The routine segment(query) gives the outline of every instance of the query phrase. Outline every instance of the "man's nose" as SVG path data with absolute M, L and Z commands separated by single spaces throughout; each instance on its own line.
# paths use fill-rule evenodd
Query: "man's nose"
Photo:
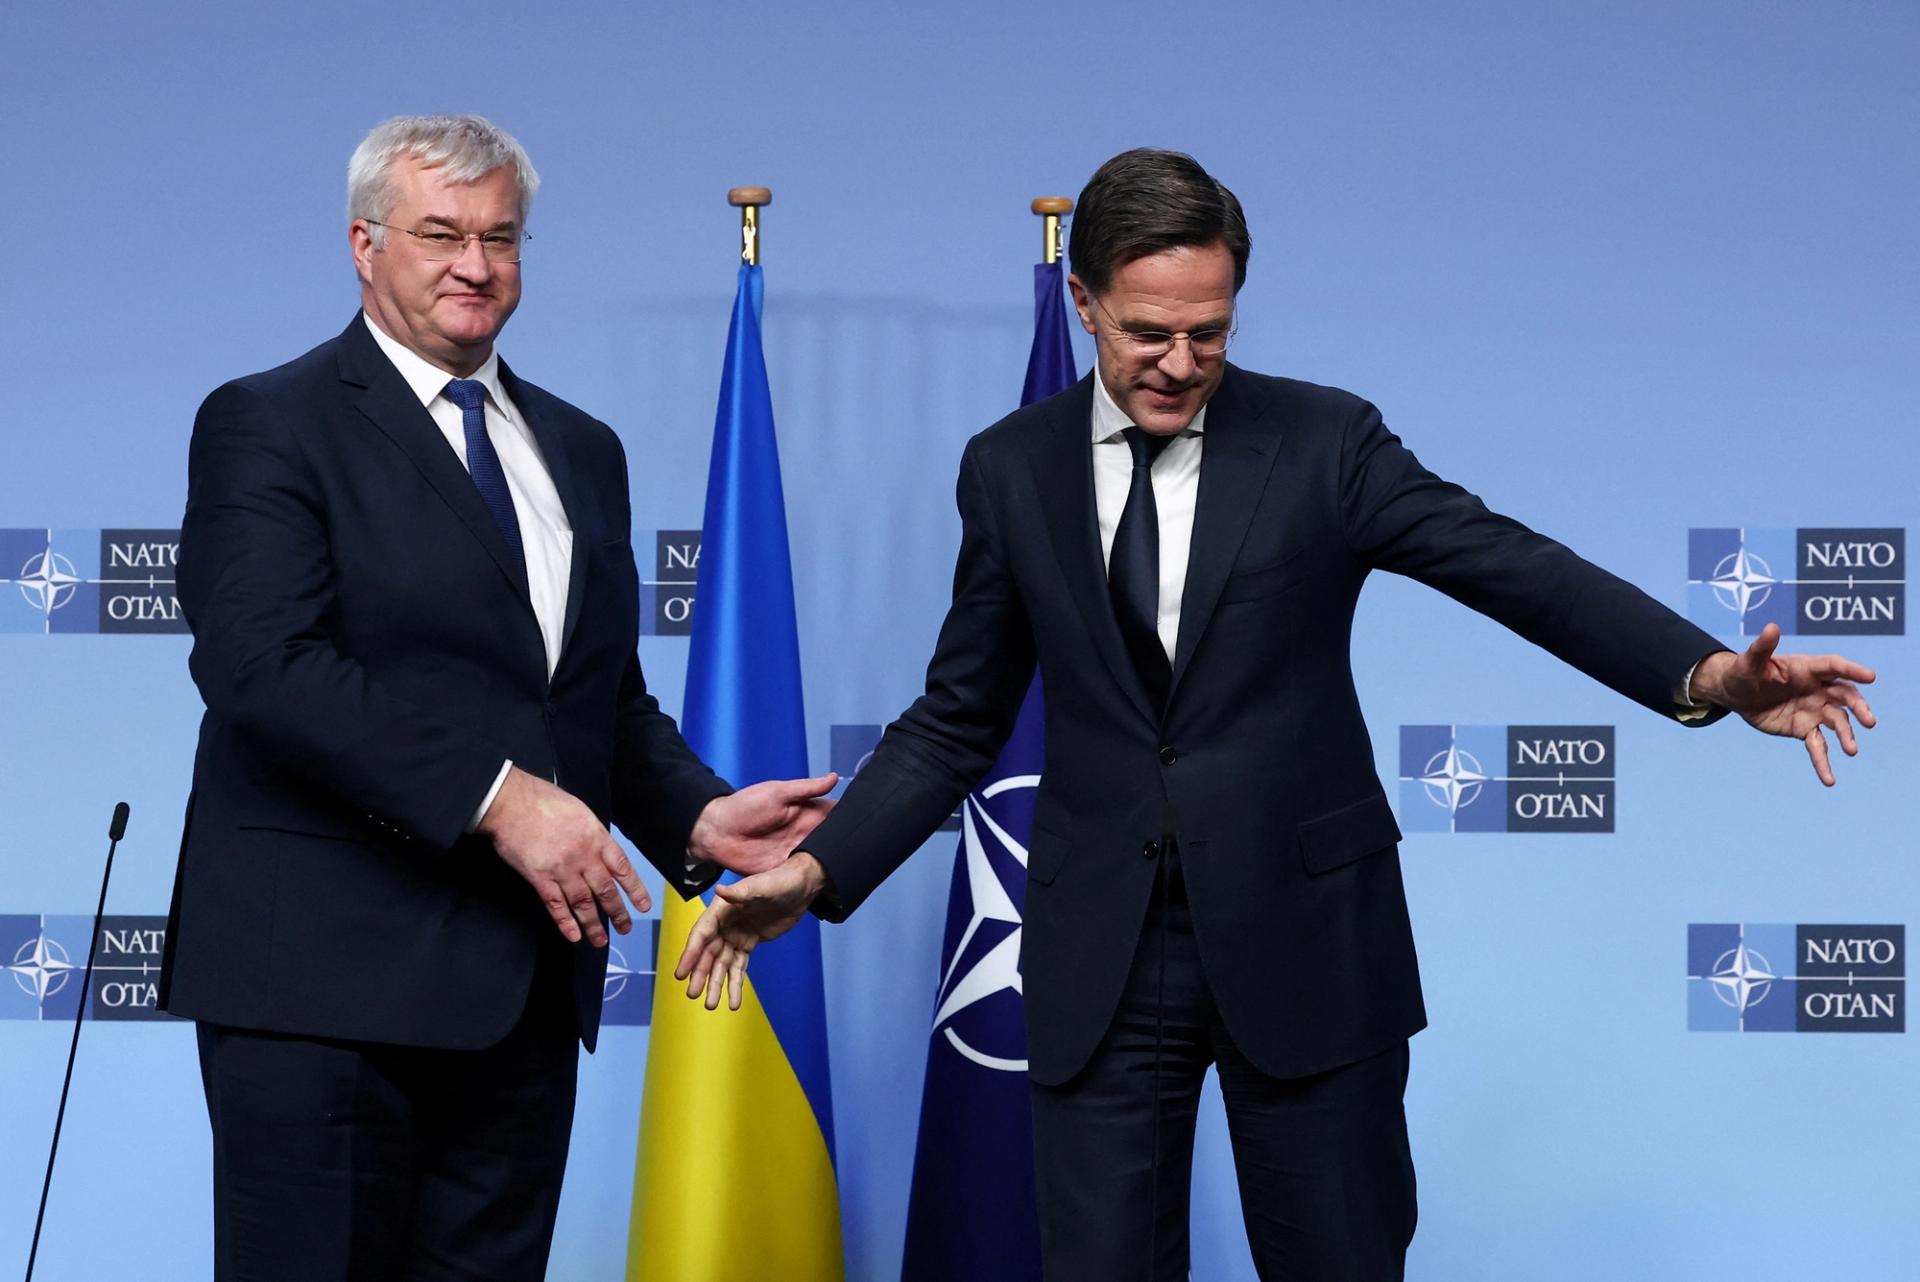
M 1174 340 L 1172 345 L 1157 363 L 1158 369 L 1169 378 L 1183 382 L 1192 378 L 1197 371 L 1197 363 L 1194 359 L 1189 339 L 1182 337 Z
M 450 268 L 452 273 L 461 280 L 479 283 L 491 279 L 493 265 L 483 252 L 479 238 L 469 236 Z

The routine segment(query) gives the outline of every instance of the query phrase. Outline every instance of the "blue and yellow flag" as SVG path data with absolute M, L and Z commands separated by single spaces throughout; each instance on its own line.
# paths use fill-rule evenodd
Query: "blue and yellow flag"
M 809 915 L 787 934 L 756 949 L 742 1009 L 708 1011 L 669 978 L 702 905 L 667 892 L 664 904 L 626 1272 L 629 1282 L 840 1282 L 844 1274 L 833 1136 L 819 926 Z M 729 336 L 709 477 L 683 719 L 684 736 L 702 757 L 734 785 L 809 775 L 790 557 L 772 410 L 761 339 L 762 268 L 742 266 Z
M 962 837 L 956 853 L 909 1207 L 902 1273 L 905 1282 L 1039 1281 L 1041 1267 L 1022 981 L 1018 966 L 1025 895 L 1025 868 L 1034 802 L 1043 764 L 1043 708 L 1040 684 L 1036 678 L 998 761 L 962 805 Z M 1076 381 L 1059 264 L 1035 265 L 1035 331 L 1021 404 L 1054 395 Z

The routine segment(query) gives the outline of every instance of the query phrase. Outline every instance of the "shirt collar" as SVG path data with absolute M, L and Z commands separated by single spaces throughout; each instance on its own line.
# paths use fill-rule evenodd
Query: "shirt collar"
M 455 376 L 436 366 L 386 333 L 363 310 L 362 317 L 377 344 L 394 365 L 423 406 L 430 406 Z M 508 403 L 499 376 L 499 358 L 495 350 L 469 378 L 481 383 L 495 408 L 504 411 Z
M 1134 425 L 1131 419 L 1118 405 L 1108 390 L 1096 366 L 1093 376 L 1094 396 L 1092 419 L 1092 441 L 1099 443 L 1117 439 L 1126 428 Z M 1190 423 L 1179 435 L 1183 436 L 1204 434 L 1208 406 L 1203 405 Z

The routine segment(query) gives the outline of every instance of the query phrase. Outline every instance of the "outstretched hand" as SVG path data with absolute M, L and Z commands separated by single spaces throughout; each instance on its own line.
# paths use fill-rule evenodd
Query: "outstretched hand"
M 724 992 L 731 1010 L 738 1010 L 744 995 L 744 980 L 748 956 L 759 943 L 779 937 L 793 927 L 826 885 L 825 873 L 815 856 L 803 851 L 768 871 L 715 887 L 715 898 L 693 926 L 674 973 L 676 979 L 688 981 L 687 997 L 694 1000 L 704 993 L 707 1010 L 716 1009 Z
M 1721 651 L 1704 658 L 1693 676 L 1694 697 L 1732 710 L 1762 732 L 1802 740 L 1823 785 L 1835 785 L 1824 729 L 1833 730 L 1847 756 L 1858 755 L 1858 746 L 1852 722 L 1856 718 L 1863 728 L 1872 728 L 1877 720 L 1857 685 L 1874 682 L 1874 671 L 1837 655 L 1775 654 L 1782 633 L 1777 625 L 1769 624 L 1742 655 Z
M 809 779 L 764 781 L 710 801 L 697 819 L 689 839 L 689 853 L 743 876 L 764 872 L 783 862 L 824 818 L 834 803 L 825 796 L 838 782 L 838 774 L 832 773 Z

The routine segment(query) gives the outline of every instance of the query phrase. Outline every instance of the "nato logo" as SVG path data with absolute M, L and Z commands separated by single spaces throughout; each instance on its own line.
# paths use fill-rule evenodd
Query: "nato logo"
M 183 634 L 189 630 L 174 593 L 179 530 L 93 529 L 0 529 L 0 633 Z
M 655 918 L 637 922 L 635 931 L 624 937 L 614 935 L 610 942 L 607 972 L 604 983 L 601 1021 L 603 1025 L 645 1026 L 650 1024 L 656 974 L 654 960 L 658 956 L 661 922 Z
M 878 724 L 835 724 L 830 727 L 829 769 L 841 776 L 834 795 L 836 800 L 865 766 L 884 733 L 884 727 Z M 959 832 L 962 826 L 960 812 L 956 811 L 941 823 L 937 832 Z
M 1400 730 L 1400 825 L 1407 832 L 1613 833 L 1614 829 L 1615 778 L 1614 761 L 1615 733 L 1613 726 L 1489 725 L 1406 725 Z
M 1689 924 L 1688 929 L 1688 1029 L 1699 1032 L 1804 1032 L 1901 1033 L 1905 1026 L 1904 925 L 1752 924 Z
M 1904 635 L 1904 528 L 1827 528 L 1771 529 L 1695 528 L 1688 532 L 1688 614 L 1692 621 L 1709 631 L 1724 635 L 1755 636 L 1771 621 L 1789 635 Z
M 660 530 L 654 532 L 652 555 L 653 575 L 640 583 L 640 625 L 642 635 L 673 636 L 690 636 L 701 545 L 701 530 Z
M 0 915 L 0 964 L 5 966 L 11 983 L 0 982 L 0 1018 L 71 1021 L 79 1001 L 93 921 L 91 916 L 39 915 Z M 157 1007 L 157 988 L 165 939 L 165 916 L 106 916 L 101 919 L 86 1017 L 101 1021 L 173 1020 Z
M 1030 833 L 1040 775 L 999 777 L 968 796 L 961 805 L 961 850 L 952 881 L 941 978 L 932 1026 L 961 1056 L 986 1069 L 1023 1074 L 1028 1070 L 1020 961 L 1028 850 L 1016 833 Z

